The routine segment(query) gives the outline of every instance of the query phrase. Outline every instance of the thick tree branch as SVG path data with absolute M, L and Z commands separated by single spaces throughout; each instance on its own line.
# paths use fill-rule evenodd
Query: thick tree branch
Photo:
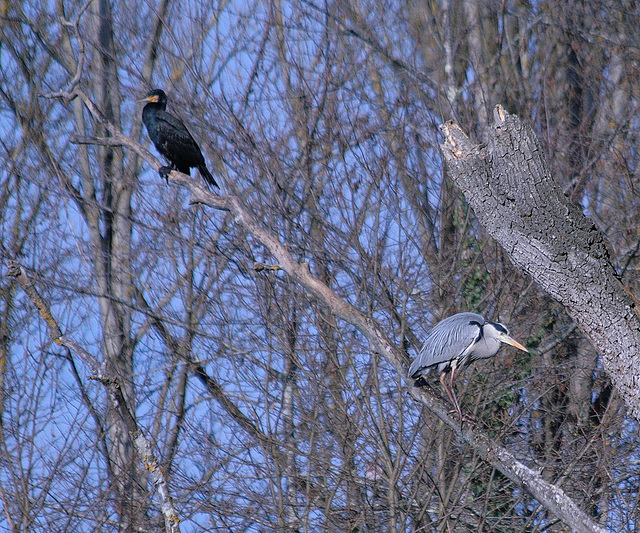
M 596 524 L 560 489 L 548 482 L 537 472 L 526 466 L 507 450 L 476 428 L 461 428 L 459 421 L 450 417 L 444 404 L 430 394 L 413 386 L 412 380 L 407 378 L 406 357 L 386 336 L 379 326 L 370 318 L 340 297 L 329 287 L 311 273 L 307 263 L 297 261 L 276 236 L 263 229 L 237 196 L 217 196 L 202 187 L 191 177 L 173 170 L 168 177 L 170 182 L 190 188 L 192 202 L 231 212 L 236 223 L 268 249 L 275 258 L 278 265 L 294 280 L 305 288 L 311 296 L 328 307 L 333 314 L 355 327 L 367 337 L 373 351 L 381 353 L 407 383 L 411 396 L 421 403 L 442 420 L 463 440 L 470 444 L 472 449 L 506 476 L 524 488 L 543 505 L 575 531 L 605 533 L 603 529 Z M 124 136 L 111 124 L 105 124 L 111 135 L 125 146 L 134 150 L 157 170 L 160 166 L 159 162 L 138 144 Z M 107 121 L 86 95 L 81 95 L 96 120 Z
M 602 356 L 605 368 L 632 415 L 640 421 L 640 323 L 634 299 L 625 291 L 611 263 L 603 236 L 579 208 L 569 201 L 552 178 L 540 146 L 531 126 L 497 106 L 494 112 L 494 124 L 488 128 L 488 144 L 480 146 L 472 142 L 455 123 L 450 122 L 441 126 L 445 139 L 442 149 L 450 176 L 464 194 L 481 224 L 504 248 L 516 266 L 528 274 L 555 299 L 563 304 Z

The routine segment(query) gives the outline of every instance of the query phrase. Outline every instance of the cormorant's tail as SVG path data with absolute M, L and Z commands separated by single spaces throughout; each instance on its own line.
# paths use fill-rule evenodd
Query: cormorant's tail
M 207 168 L 205 164 L 198 166 L 198 169 L 201 175 L 209 185 L 219 188 L 219 186 L 214 178 Z

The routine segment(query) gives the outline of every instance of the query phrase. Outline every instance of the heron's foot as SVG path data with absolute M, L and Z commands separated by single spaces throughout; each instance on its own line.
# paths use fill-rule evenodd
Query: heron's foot
M 468 423 L 472 426 L 478 426 L 478 422 L 470 415 L 464 413 L 455 409 L 448 412 L 451 416 L 455 415 L 460 420 L 460 424 Z
M 172 166 L 161 166 L 158 171 L 159 175 L 163 178 L 168 182 L 168 177 L 173 168 Z

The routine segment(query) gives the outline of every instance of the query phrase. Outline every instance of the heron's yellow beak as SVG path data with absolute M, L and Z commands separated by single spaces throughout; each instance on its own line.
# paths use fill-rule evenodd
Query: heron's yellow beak
M 525 347 L 515 340 L 509 336 L 508 335 L 504 335 L 500 337 L 500 341 L 504 343 L 508 344 L 518 349 L 523 351 L 528 352 L 528 351 Z

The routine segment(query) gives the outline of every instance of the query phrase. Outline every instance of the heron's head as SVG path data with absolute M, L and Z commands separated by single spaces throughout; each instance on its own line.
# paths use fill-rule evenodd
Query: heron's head
M 510 336 L 508 331 L 506 327 L 499 323 L 489 322 L 491 323 L 486 324 L 492 326 L 492 332 L 495 339 L 502 343 L 510 345 L 518 349 L 527 352 L 529 351 L 526 348 Z

